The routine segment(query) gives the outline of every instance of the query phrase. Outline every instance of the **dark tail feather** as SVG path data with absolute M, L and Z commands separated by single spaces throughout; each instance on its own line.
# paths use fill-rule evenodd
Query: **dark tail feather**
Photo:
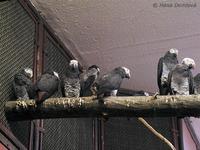
M 49 93 L 45 92 L 38 92 L 36 100 L 36 104 L 38 105 L 42 103 L 48 98 L 49 98 Z
M 168 95 L 169 91 L 168 87 L 163 87 L 163 88 L 158 91 L 160 91 L 160 95 Z

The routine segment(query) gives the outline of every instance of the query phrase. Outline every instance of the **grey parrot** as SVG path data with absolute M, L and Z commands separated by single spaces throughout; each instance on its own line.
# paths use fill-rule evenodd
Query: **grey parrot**
M 191 70 L 192 69 L 194 69 L 195 65 L 195 63 L 193 59 L 184 58 L 182 61 L 182 63 L 177 65 L 176 66 L 169 74 L 168 79 L 170 94 L 173 95 L 187 95 L 194 94 L 194 89 L 193 76 Z M 179 118 L 173 117 L 172 116 L 172 121 L 175 122 L 177 122 L 177 119 Z M 184 120 L 190 120 L 187 116 Z M 183 121 L 182 118 L 181 120 Z
M 194 78 L 194 93 L 196 94 L 200 94 L 200 73 L 198 73 Z
M 130 79 L 130 70 L 128 68 L 124 67 L 118 67 L 114 69 L 110 72 L 106 74 L 105 74 L 98 80 L 96 84 L 97 92 L 97 98 L 101 98 L 105 96 L 116 96 L 118 89 L 119 89 L 123 79 L 126 78 Z
M 194 92 L 193 76 L 191 70 L 194 66 L 190 66 L 183 64 L 177 64 L 173 70 L 171 71 L 170 72 L 168 76 L 169 91 L 171 95 L 186 95 L 193 94 Z
M 31 68 L 25 68 L 23 69 L 18 73 L 14 75 L 13 86 L 15 97 L 18 99 L 34 99 L 36 95 L 35 90 L 34 84 L 32 82 L 33 72 Z
M 82 72 L 80 82 L 81 87 L 80 96 L 82 97 L 87 96 L 91 96 L 95 94 L 94 84 L 98 77 L 100 72 L 100 68 L 98 66 L 94 65 L 90 66 L 83 74 Z
M 177 60 L 178 50 L 176 49 L 169 49 L 171 50 L 167 51 L 165 55 L 159 59 L 157 70 L 157 82 L 159 89 L 160 96 L 161 95 L 167 95 L 169 91 L 167 90 L 169 90 L 167 81 L 168 79 L 168 75 L 171 70 L 178 64 L 178 58 Z
M 58 73 L 53 71 L 48 71 L 46 72 L 40 76 L 36 83 L 35 87 L 36 87 L 37 96 L 36 100 L 36 104 L 40 104 L 48 98 L 52 96 L 57 90 L 58 92 L 59 84 L 60 81 Z
M 78 61 L 76 60 L 71 60 L 66 71 L 66 74 L 62 77 L 61 88 L 63 97 L 79 97 L 80 95 L 80 74 L 81 72 Z

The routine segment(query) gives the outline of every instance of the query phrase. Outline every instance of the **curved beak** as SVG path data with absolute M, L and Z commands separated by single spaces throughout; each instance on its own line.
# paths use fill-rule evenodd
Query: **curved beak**
M 78 64 L 74 63 L 73 65 L 72 63 L 72 67 L 75 68 L 73 69 L 78 68 Z
M 128 75 L 127 73 L 125 77 L 129 79 L 131 78 L 131 76 L 129 72 Z
M 189 67 L 189 69 L 194 69 L 196 65 L 194 64 L 190 64 Z
M 172 55 L 175 57 L 177 57 L 177 54 L 175 53 Z

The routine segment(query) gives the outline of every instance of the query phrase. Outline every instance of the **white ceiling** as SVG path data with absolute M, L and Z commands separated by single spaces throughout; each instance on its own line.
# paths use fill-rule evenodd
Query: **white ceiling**
M 117 66 L 125 66 L 131 69 L 132 75 L 131 81 L 125 80 L 122 87 L 137 90 L 143 89 L 150 92 L 157 92 L 156 73 L 158 58 L 163 55 L 168 49 L 173 48 L 179 49 L 179 57 L 180 61 L 184 57 L 193 57 L 197 64 L 196 72 L 200 72 L 200 18 L 200 1 L 197 1 L 197 6 L 193 8 L 154 8 L 152 4 L 156 2 L 159 4 L 160 0 L 31 0 L 34 6 L 38 9 L 55 32 L 65 44 L 68 48 L 68 44 L 67 40 L 72 42 L 76 48 L 72 53 L 86 65 L 96 64 L 100 66 L 104 72 L 106 72 Z M 173 0 L 179 2 L 194 2 L 191 0 Z M 168 0 L 169 3 L 173 1 Z

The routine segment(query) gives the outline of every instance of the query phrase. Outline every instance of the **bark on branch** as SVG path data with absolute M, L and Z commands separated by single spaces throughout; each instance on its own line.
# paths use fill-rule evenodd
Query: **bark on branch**
M 117 117 L 121 116 L 136 117 L 163 117 L 176 116 L 180 117 L 191 116 L 200 116 L 200 95 L 194 95 L 184 96 L 179 95 L 175 96 L 156 96 L 158 97 L 151 96 L 147 96 L 115 97 L 108 97 L 104 99 L 104 104 L 100 103 L 92 97 L 72 98 L 51 98 L 47 100 L 39 107 L 36 106 L 34 100 L 14 101 L 8 101 L 5 106 L 6 115 L 9 120 L 24 120 L 39 119 L 56 118 L 79 117 L 96 117 L 105 115 L 108 117 Z

